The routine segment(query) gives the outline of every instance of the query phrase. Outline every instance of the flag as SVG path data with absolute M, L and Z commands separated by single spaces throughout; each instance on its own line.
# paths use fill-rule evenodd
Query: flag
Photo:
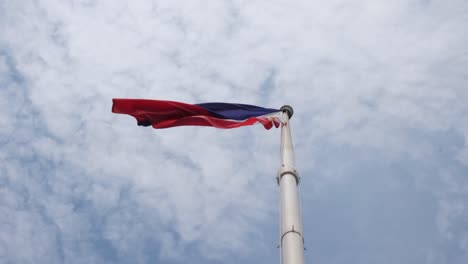
M 159 100 L 137 99 L 113 99 L 112 113 L 127 114 L 132 116 L 137 120 L 137 124 L 141 126 L 151 126 L 157 129 L 181 126 L 210 126 L 218 128 L 228 129 L 252 125 L 256 123 L 260 123 L 267 129 L 278 126 L 282 123 L 279 109 L 273 109 L 244 104 L 224 103 L 213 103 L 189 104 L 172 101 Z

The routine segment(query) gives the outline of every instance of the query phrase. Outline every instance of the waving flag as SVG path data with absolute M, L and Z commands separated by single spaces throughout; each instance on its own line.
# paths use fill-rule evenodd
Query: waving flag
M 157 129 L 181 126 L 209 126 L 226 129 L 252 125 L 256 123 L 261 123 L 267 130 L 274 126 L 279 127 L 281 120 L 280 110 L 276 109 L 264 108 L 257 106 L 243 104 L 221 103 L 188 104 L 179 102 L 159 100 L 135 99 L 113 99 L 112 113 L 127 114 L 135 117 L 139 126 L 151 126 Z

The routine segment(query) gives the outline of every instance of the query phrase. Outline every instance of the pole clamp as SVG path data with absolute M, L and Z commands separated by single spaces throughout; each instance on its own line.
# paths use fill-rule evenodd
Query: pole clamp
M 282 247 L 282 241 L 286 234 L 287 235 L 289 233 L 295 233 L 299 235 L 302 239 L 303 245 L 305 244 L 304 239 L 304 238 L 301 233 L 295 230 L 294 231 L 294 226 L 292 226 L 292 229 L 283 233 L 281 237 L 280 243 L 280 247 Z
M 283 176 L 287 174 L 294 176 L 297 185 L 299 185 L 300 179 L 298 173 L 295 168 L 291 167 L 288 167 L 283 164 L 282 165 L 278 172 L 278 176 L 276 177 L 277 181 L 277 184 L 280 185 L 280 181 Z

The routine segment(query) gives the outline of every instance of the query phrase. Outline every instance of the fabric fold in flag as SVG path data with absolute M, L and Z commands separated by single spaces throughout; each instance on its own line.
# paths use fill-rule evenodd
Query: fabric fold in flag
M 258 123 L 262 124 L 267 129 L 278 127 L 282 123 L 279 109 L 264 108 L 257 106 L 244 104 L 222 103 L 213 103 L 189 104 L 172 101 L 159 100 L 137 99 L 113 99 L 112 113 L 127 114 L 132 116 L 137 120 L 137 124 L 141 126 L 151 126 L 157 129 L 181 126 L 209 126 L 219 128 L 228 129 L 252 125 Z

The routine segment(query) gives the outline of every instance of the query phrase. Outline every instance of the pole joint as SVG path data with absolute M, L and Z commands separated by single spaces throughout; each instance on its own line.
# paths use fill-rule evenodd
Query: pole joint
M 294 229 L 294 226 L 292 226 L 292 229 L 287 231 L 282 234 L 280 241 L 280 247 L 282 247 L 282 243 L 283 239 L 287 234 L 291 233 L 295 233 L 299 235 L 301 237 L 303 245 L 303 247 L 305 243 L 304 238 L 302 234 L 302 233 L 299 232 Z
M 277 182 L 277 184 L 280 185 L 281 178 L 285 175 L 290 174 L 288 175 L 292 175 L 295 179 L 296 181 L 296 185 L 299 185 L 300 179 L 298 173 L 295 168 L 289 167 L 282 164 L 281 168 L 279 170 L 277 178 L 276 176 Z

